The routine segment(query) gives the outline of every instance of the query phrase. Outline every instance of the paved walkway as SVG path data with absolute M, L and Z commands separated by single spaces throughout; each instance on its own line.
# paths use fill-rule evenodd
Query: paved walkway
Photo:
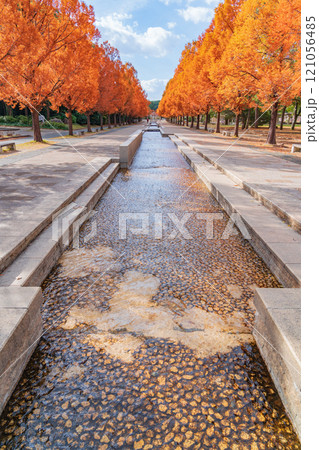
M 255 197 L 264 199 L 265 203 L 270 203 L 273 208 L 278 210 L 278 215 L 285 215 L 289 218 L 288 222 L 293 225 L 295 229 L 300 228 L 301 216 L 301 168 L 300 164 L 269 154 L 270 152 L 260 151 L 253 147 L 235 140 L 220 136 L 216 137 L 213 135 L 195 130 L 182 127 L 167 125 L 164 122 L 163 126 L 166 131 L 173 133 L 200 153 L 207 160 L 217 165 L 219 169 L 225 172 L 235 181 L 245 186 L 246 190 L 253 192 Z
M 72 174 L 86 166 L 91 167 L 93 172 L 99 169 L 92 162 L 96 157 L 109 158 L 119 158 L 118 145 L 127 139 L 129 135 L 142 125 L 124 127 L 87 137 L 62 140 L 57 144 L 46 149 L 18 153 L 1 159 L 0 166 L 0 259 L 9 251 L 10 241 L 16 243 L 16 237 L 26 233 L 23 228 L 35 228 L 43 218 L 43 208 L 47 209 L 45 214 L 50 214 L 51 205 L 55 204 L 56 196 L 61 193 L 62 186 L 72 179 Z M 52 213 L 54 209 L 52 205 Z

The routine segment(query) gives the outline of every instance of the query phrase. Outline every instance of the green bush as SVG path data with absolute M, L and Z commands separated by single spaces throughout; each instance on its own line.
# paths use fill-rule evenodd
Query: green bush
M 41 124 L 41 128 L 52 129 L 56 129 L 67 130 L 69 126 L 63 123 L 59 123 L 53 122 L 51 126 L 50 124 L 46 122 L 43 124 Z
M 11 124 L 16 122 L 16 118 L 12 116 L 5 116 L 5 122 L 7 123 L 11 123 Z
M 31 117 L 28 117 L 24 115 L 19 115 L 21 116 L 17 116 L 16 118 L 19 124 L 23 125 L 27 125 L 32 123 L 32 121 Z
M 73 116 L 74 115 L 76 119 L 76 123 L 80 124 L 81 125 L 85 125 L 87 124 L 87 120 L 85 115 L 83 114 L 81 114 L 76 111 L 74 111 L 73 115 L 72 113 L 72 118 Z

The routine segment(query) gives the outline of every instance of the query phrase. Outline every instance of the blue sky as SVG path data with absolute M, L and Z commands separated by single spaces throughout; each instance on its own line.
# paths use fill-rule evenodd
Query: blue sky
M 103 41 L 107 40 L 120 51 L 122 62 L 131 62 L 137 71 L 143 87 L 147 93 L 149 100 L 156 100 L 160 99 L 167 82 L 173 75 L 181 53 L 186 43 L 196 39 L 208 26 L 212 19 L 218 0 L 86 0 L 95 8 L 96 24 L 100 31 Z

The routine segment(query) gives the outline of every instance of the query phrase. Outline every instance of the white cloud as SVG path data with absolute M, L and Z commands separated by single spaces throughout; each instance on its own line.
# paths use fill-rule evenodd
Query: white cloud
M 213 13 L 212 9 L 207 7 L 198 7 L 188 6 L 187 8 L 182 10 L 180 8 L 178 11 L 179 15 L 183 17 L 185 21 L 190 21 L 196 24 L 200 22 L 208 22 L 212 19 Z
M 167 6 L 174 3 L 179 3 L 180 5 L 181 1 L 182 0 L 160 0 L 160 2 Z
M 168 22 L 167 25 L 168 29 L 172 29 L 176 26 L 176 22 Z
M 132 18 L 131 14 L 123 13 L 113 13 L 97 20 L 97 26 L 103 28 L 102 34 L 113 46 L 125 46 L 125 53 L 140 51 L 146 56 L 162 57 L 166 55 L 169 47 L 169 39 L 173 36 L 172 32 L 161 27 L 148 27 L 146 31 L 140 34 L 136 29 L 138 24 L 134 22 L 133 26 L 126 23 L 124 23 Z
M 168 79 L 164 79 L 152 78 L 154 79 L 147 80 L 143 80 L 141 81 L 141 85 L 148 95 L 149 98 L 154 98 L 158 99 L 161 98 L 162 93 L 168 81 Z

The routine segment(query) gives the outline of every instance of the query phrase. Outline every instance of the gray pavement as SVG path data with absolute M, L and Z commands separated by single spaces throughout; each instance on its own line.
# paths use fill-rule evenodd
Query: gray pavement
M 29 142 L 33 140 L 33 132 L 31 127 L 23 127 L 15 131 L 16 135 L 21 136 L 26 136 L 21 138 L 16 136 L 9 137 L 5 139 L 1 139 L 0 143 L 11 142 L 15 142 L 17 145 Z M 53 139 L 59 137 L 68 135 L 68 130 L 48 129 L 42 129 L 41 132 L 43 139 Z M 83 128 L 84 131 L 87 128 Z M 17 127 L 12 127 L 15 128 Z
M 129 137 L 136 130 L 142 128 L 143 124 L 124 127 L 86 137 L 63 140 L 56 145 L 51 146 L 44 150 L 38 150 L 18 153 L 0 159 L 0 259 L 10 251 L 11 240 L 13 246 L 17 236 L 28 234 L 28 230 L 32 232 L 43 221 L 44 207 L 46 216 L 49 212 L 52 204 L 52 213 L 56 207 L 55 197 L 61 193 L 61 189 L 69 182 L 73 180 L 73 174 L 86 166 L 92 171 L 98 171 L 100 167 L 95 167 L 94 159 L 99 158 L 107 159 L 119 157 L 119 145 Z
M 211 134 L 176 126 L 168 125 L 162 124 L 164 130 L 173 133 L 215 166 L 222 171 L 257 198 L 261 199 L 266 206 L 271 206 L 276 214 L 286 219 L 295 229 L 300 230 L 301 214 L 301 168 L 300 164 L 279 157 L 268 152 L 260 151 L 246 143 L 236 142 L 220 136 L 216 137 Z

